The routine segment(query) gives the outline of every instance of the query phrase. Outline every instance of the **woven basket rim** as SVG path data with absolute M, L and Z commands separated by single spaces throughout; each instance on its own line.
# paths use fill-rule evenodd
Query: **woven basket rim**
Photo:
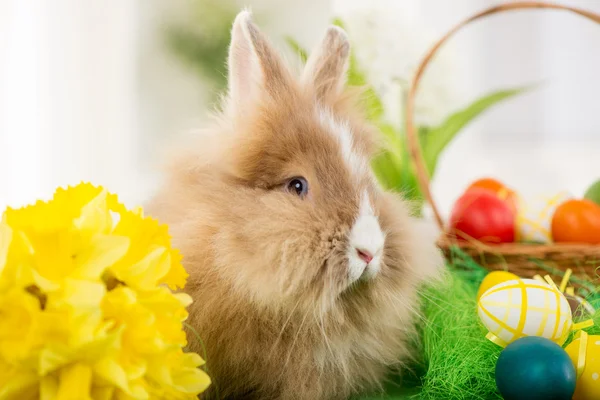
M 475 241 L 468 241 L 451 238 L 446 235 L 442 235 L 437 242 L 440 247 L 448 248 L 455 247 L 466 249 L 476 249 L 480 251 L 492 254 L 507 255 L 527 254 L 531 255 L 560 252 L 563 253 L 572 253 L 577 256 L 583 253 L 589 255 L 596 255 L 600 258 L 600 245 L 596 245 L 585 243 L 567 243 L 563 242 L 550 244 L 524 243 L 487 243 Z

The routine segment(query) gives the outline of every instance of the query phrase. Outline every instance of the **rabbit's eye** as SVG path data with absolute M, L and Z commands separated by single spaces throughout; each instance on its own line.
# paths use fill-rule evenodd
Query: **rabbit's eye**
M 289 180 L 286 187 L 289 192 L 297 195 L 302 198 L 305 197 L 308 191 L 308 183 L 305 178 L 301 177 L 296 177 Z

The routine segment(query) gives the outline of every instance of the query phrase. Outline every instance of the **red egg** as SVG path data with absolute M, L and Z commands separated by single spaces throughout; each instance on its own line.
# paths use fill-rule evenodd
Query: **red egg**
M 466 240 L 475 239 L 483 242 L 494 243 L 506 243 L 513 242 L 515 238 L 515 224 L 516 216 L 514 210 L 509 203 L 499 197 L 494 193 L 486 189 L 473 188 L 464 193 L 457 201 L 454 205 L 449 223 L 449 233 L 457 238 Z

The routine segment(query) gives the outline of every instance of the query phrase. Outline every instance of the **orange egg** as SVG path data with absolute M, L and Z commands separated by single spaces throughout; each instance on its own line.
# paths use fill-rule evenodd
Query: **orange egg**
M 584 199 L 582 200 L 569 200 L 560 205 L 555 212 L 552 221 L 552 234 L 554 242 L 586 243 L 591 244 L 600 244 L 600 206 L 589 200 Z
M 497 192 L 507 187 L 503 183 L 493 178 L 481 178 L 472 183 L 467 189 L 468 190 L 475 187 L 485 189 L 491 190 Z
M 506 200 L 510 207 L 516 212 L 518 204 L 518 199 L 516 193 L 501 182 L 493 178 L 483 178 L 475 181 L 468 187 L 466 191 L 468 191 L 475 188 L 488 190 L 494 192 L 501 200 Z

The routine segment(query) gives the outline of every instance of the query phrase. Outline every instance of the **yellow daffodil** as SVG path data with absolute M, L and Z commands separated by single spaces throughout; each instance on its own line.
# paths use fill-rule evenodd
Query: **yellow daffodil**
M 81 183 L 77 186 L 57 190 L 52 200 L 19 209 L 6 209 L 0 224 L 0 400 L 25 400 L 32 399 L 55 400 L 168 399 L 194 399 L 210 385 L 210 379 L 201 368 L 204 362 L 200 356 L 183 350 L 187 343 L 183 325 L 191 297 L 170 291 L 184 287 L 187 275 L 181 264 L 181 256 L 171 245 L 167 227 L 144 215 L 140 210 L 128 210 L 103 188 Z

